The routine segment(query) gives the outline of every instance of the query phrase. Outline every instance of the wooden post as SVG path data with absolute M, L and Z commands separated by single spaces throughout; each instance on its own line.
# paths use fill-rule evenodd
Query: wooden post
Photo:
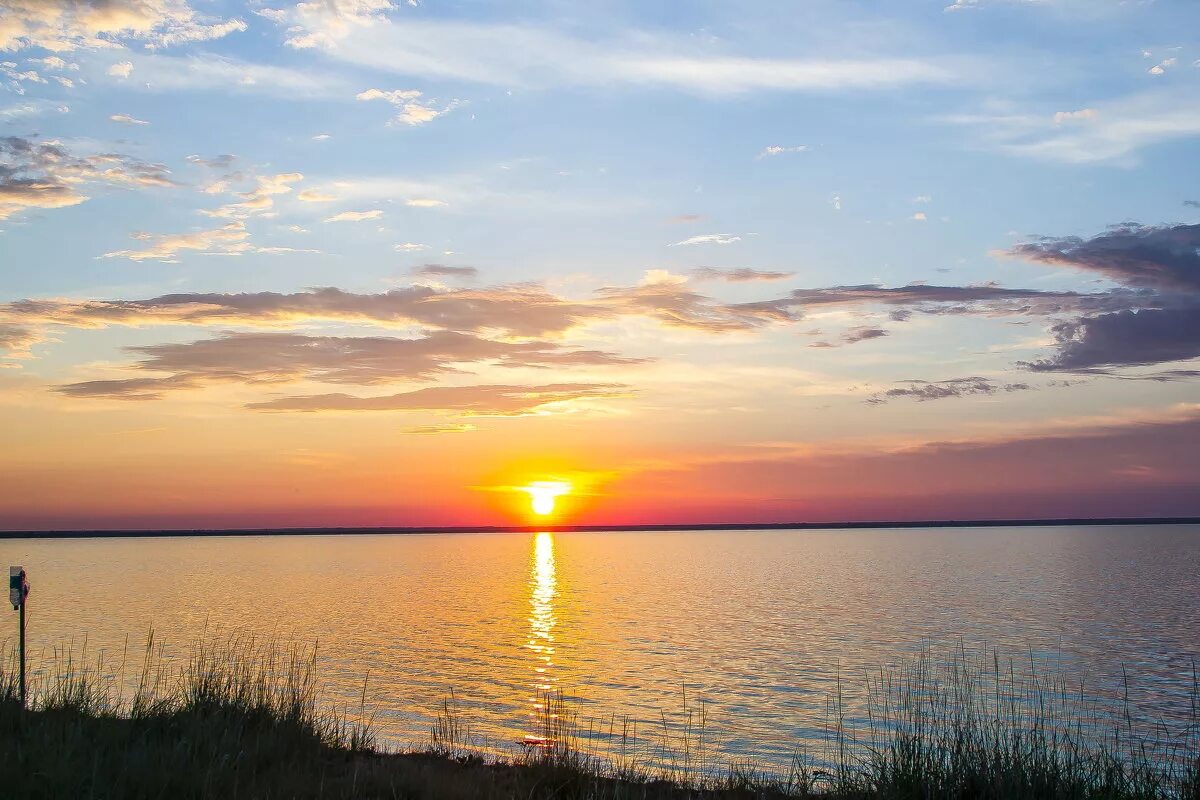
M 19 611 L 19 654 L 20 662 L 19 683 L 20 699 L 22 711 L 26 708 L 27 702 L 26 675 L 26 625 L 25 600 L 22 596 Z

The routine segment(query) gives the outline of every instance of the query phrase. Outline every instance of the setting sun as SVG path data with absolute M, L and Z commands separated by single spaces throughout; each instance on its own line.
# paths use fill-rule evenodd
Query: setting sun
M 535 481 L 519 489 L 529 494 L 533 513 L 539 516 L 548 516 L 554 512 L 557 498 L 569 493 L 572 488 L 571 484 L 563 481 Z

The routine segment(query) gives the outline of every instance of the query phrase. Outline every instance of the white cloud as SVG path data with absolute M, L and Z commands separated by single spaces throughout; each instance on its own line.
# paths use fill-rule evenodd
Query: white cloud
M 279 24 L 288 24 L 286 44 L 294 48 L 333 47 L 355 27 L 366 27 L 383 20 L 383 14 L 395 7 L 389 0 L 323 0 L 316 2 L 310 1 L 297 4 L 290 10 L 271 10 L 259 14 Z
M 348 89 L 344 81 L 330 71 L 308 71 L 207 53 L 179 56 L 156 53 L 137 53 L 126 51 L 121 54 L 127 59 L 106 68 L 110 75 L 122 80 L 135 71 L 141 79 L 127 84 L 130 89 L 154 93 L 168 93 L 182 91 L 200 91 L 277 96 L 293 99 L 297 97 L 328 99 L 344 97 Z M 102 64 L 107 62 L 101 55 L 91 59 Z
M 1080 164 L 1110 161 L 1128 161 L 1141 149 L 1163 142 L 1200 136 L 1200 98 L 1194 90 L 1146 92 L 1096 104 L 1070 116 L 1015 112 L 1009 108 L 987 113 L 954 115 L 943 118 L 947 122 L 976 129 L 978 133 L 978 145 L 986 149 L 1038 160 Z
M 327 141 L 333 138 L 331 135 L 322 133 L 322 134 L 313 135 L 312 140 L 317 141 Z
M 68 62 L 57 56 L 47 56 L 49 57 L 30 59 L 30 63 L 37 63 L 41 64 L 47 69 L 53 71 L 78 71 L 80 67 L 77 63 Z
M 717 244 L 722 245 L 735 243 L 741 240 L 741 236 L 719 233 L 721 234 L 711 234 L 697 235 L 681 241 L 674 243 L 668 246 L 684 246 L 700 244 Z
M 150 123 L 125 114 L 115 114 L 110 116 L 111 121 L 124 124 L 141 125 L 147 125 Z
M 954 0 L 951 4 L 945 7 L 945 11 L 950 12 L 976 9 L 988 5 L 1010 4 L 1011 5 L 1034 5 L 1045 4 L 1049 0 Z
M 919 195 L 912 198 L 910 202 L 917 204 L 930 204 L 933 200 L 932 196 L 928 195 Z
M 414 198 L 406 201 L 406 205 L 410 207 L 427 208 L 444 207 L 449 204 L 439 199 L 421 198 Z
M 1061 111 L 1054 114 L 1053 120 L 1056 125 L 1060 125 L 1067 123 L 1087 122 L 1095 120 L 1098 112 L 1092 108 L 1084 108 L 1074 111 Z
M 429 246 L 424 244 L 410 242 L 407 242 L 394 245 L 394 249 L 398 252 L 417 252 L 429 249 Z
M 400 75 L 466 81 L 511 88 L 574 85 L 634 85 L 668 87 L 693 92 L 726 94 L 767 90 L 796 91 L 824 91 L 844 89 L 885 89 L 914 84 L 947 84 L 961 81 L 965 70 L 962 63 L 941 63 L 919 58 L 772 58 L 732 55 L 700 44 L 692 37 L 669 37 L 640 32 L 604 41 L 588 40 L 548 28 L 514 24 L 488 24 L 406 17 L 385 18 L 386 4 L 368 9 L 367 13 L 309 14 L 317 3 L 304 3 L 284 23 L 289 45 L 321 48 L 334 58 Z
M 369 89 L 356 95 L 356 99 L 360 101 L 383 100 L 395 106 L 398 110 L 392 122 L 413 126 L 417 126 L 430 122 L 459 106 L 459 100 L 452 101 L 441 109 L 434 108 L 430 101 L 421 101 L 422 92 L 415 90 L 400 90 L 384 91 L 377 89 Z
M 766 147 L 755 158 L 760 159 L 781 154 L 790 153 L 804 152 L 809 149 L 807 145 L 787 146 L 782 146 L 775 145 Z
M 1162 61 L 1148 70 L 1149 73 L 1157 76 L 1162 75 L 1169 69 L 1175 66 L 1177 62 L 1177 58 L 1167 58 Z
M 917 212 L 912 215 L 911 219 L 914 221 L 927 221 L 927 215 L 923 212 Z
M 183 234 L 154 235 L 146 233 L 132 233 L 134 239 L 150 243 L 146 248 L 115 251 L 103 254 L 102 258 L 123 258 L 136 261 L 148 260 L 175 261 L 182 250 L 189 250 L 212 254 L 239 254 L 251 251 L 253 247 L 247 240 L 249 235 L 243 222 L 235 221 L 219 228 Z
M 341 212 L 324 220 L 326 222 L 357 222 L 377 219 L 381 217 L 383 213 L 381 210 L 372 210 L 368 211 L 349 211 Z
M 152 50 L 186 42 L 210 40 L 247 29 L 246 23 L 239 19 L 224 20 L 199 16 L 186 0 L 5 0 L 5 17 L 0 20 L 0 50 L 16 50 L 28 47 L 37 47 L 57 53 L 79 49 L 116 48 L 127 42 L 139 42 Z
M 231 203 L 214 210 L 200 212 L 208 217 L 238 219 L 258 214 L 265 215 L 274 207 L 274 197 L 294 191 L 292 185 L 304 179 L 302 173 L 280 173 L 274 175 L 260 176 L 256 178 L 257 187 L 249 192 L 237 193 L 242 202 Z M 205 189 L 225 188 L 225 181 L 219 181 Z
M 302 191 L 297 195 L 297 199 L 304 202 L 330 202 L 336 200 L 336 196 L 310 189 Z

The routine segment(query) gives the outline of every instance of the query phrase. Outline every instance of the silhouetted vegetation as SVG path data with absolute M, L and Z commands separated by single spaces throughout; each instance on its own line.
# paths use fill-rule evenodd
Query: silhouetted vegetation
M 237 636 L 220 642 L 199 644 L 183 667 L 169 667 L 151 638 L 127 700 L 113 687 L 126 684 L 125 676 L 107 677 L 103 664 L 78 664 L 69 651 L 55 653 L 33 683 L 29 710 L 21 710 L 12 660 L 0 673 L 0 796 L 18 798 L 569 798 L 845 798 L 1060 798 L 1064 800 L 1200 798 L 1200 716 L 1194 676 L 1189 708 L 1175 724 L 1139 722 L 1127 700 L 1114 711 L 1056 677 L 1040 677 L 1030 662 L 1026 670 L 959 652 L 942 661 L 927 656 L 869 681 L 868 698 L 851 725 L 841 693 L 830 699 L 825 743 L 818 754 L 798 754 L 790 770 L 778 775 L 749 763 L 722 763 L 712 752 L 704 706 L 687 710 L 680 724 L 664 724 L 655 748 L 634 747 L 627 720 L 610 720 L 599 737 L 596 723 L 581 724 L 562 695 L 547 695 L 539 706 L 538 734 L 506 757 L 480 749 L 454 696 L 446 698 L 423 752 L 389 752 L 379 745 L 365 691 L 354 714 L 320 702 L 315 649 Z

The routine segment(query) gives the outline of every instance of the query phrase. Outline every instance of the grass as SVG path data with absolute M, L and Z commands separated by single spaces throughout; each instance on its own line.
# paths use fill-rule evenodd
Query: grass
M 429 745 L 420 752 L 390 752 L 379 744 L 365 689 L 354 713 L 321 702 L 315 649 L 242 636 L 198 643 L 183 667 L 171 667 L 151 635 L 137 673 L 126 680 L 123 662 L 114 680 L 103 663 L 82 663 L 68 650 L 55 652 L 35 676 L 28 710 L 20 707 L 12 658 L 0 670 L 0 796 L 19 798 L 518 798 L 525 799 L 828 798 L 835 800 L 954 798 L 1053 798 L 1065 800 L 1200 799 L 1200 696 L 1194 674 L 1190 703 L 1174 726 L 1138 720 L 1127 697 L 1114 710 L 1058 677 L 1038 675 L 1031 658 L 1026 669 L 960 650 L 939 661 L 928 654 L 868 680 L 866 703 L 850 705 L 840 689 L 830 699 L 823 752 L 797 756 L 786 774 L 774 774 L 751 763 L 724 763 L 712 751 L 705 705 L 688 706 L 674 722 L 665 715 L 649 750 L 629 718 L 581 722 L 561 694 L 547 694 L 538 705 L 538 733 L 507 758 L 483 754 L 453 694 L 446 699 L 431 729 Z M 114 687 L 133 686 L 128 699 Z

